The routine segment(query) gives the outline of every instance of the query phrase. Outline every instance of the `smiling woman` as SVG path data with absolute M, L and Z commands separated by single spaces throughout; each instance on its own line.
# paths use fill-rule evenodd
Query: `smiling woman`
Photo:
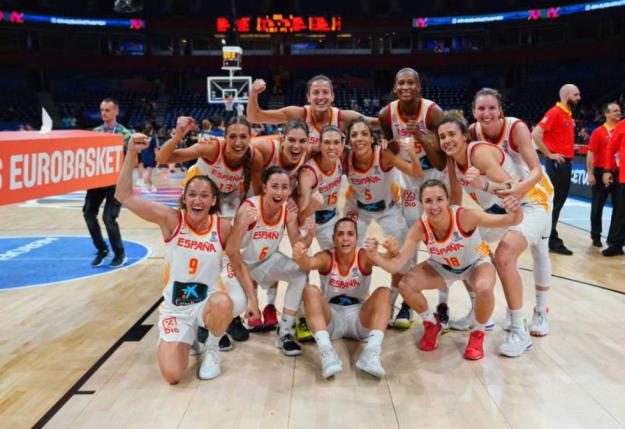
M 230 222 L 222 222 L 216 214 L 220 207 L 221 194 L 216 185 L 209 177 L 199 175 L 192 177 L 186 182 L 180 201 L 180 208 L 176 209 L 153 203 L 132 193 L 132 170 L 137 154 L 148 146 L 148 137 L 142 134 L 134 134 L 130 140 L 126 158 L 118 182 L 115 198 L 136 215 L 145 220 L 159 225 L 165 242 L 167 267 L 165 287 L 163 291 L 164 304 L 161 308 L 159 323 L 160 341 L 158 354 L 159 364 L 163 377 L 168 383 L 175 384 L 184 376 L 188 362 L 190 349 L 195 341 L 198 327 L 206 327 L 209 333 L 198 374 L 201 379 L 212 379 L 220 374 L 220 358 L 218 354 L 218 342 L 234 316 L 243 312 L 246 303 L 234 298 L 242 295 L 234 289 L 238 284 L 234 285 L 227 291 L 219 287 L 219 279 L 225 242 L 230 232 Z M 246 290 L 250 303 L 250 314 L 256 317 L 259 313 L 252 287 Z

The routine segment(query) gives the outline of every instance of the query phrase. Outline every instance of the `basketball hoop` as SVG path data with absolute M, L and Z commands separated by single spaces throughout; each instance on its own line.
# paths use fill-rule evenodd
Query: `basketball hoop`
M 226 96 L 224 100 L 225 109 L 226 111 L 231 112 L 233 111 L 234 99 L 232 96 Z

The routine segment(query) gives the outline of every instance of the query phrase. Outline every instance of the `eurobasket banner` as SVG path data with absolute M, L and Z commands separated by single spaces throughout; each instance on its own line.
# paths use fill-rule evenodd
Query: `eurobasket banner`
M 123 136 L 119 134 L 98 133 L 91 131 L 67 130 L 44 133 L 24 131 L 16 132 L 0 132 L 0 206 L 42 197 L 67 193 L 75 191 L 111 185 L 116 183 L 123 161 Z

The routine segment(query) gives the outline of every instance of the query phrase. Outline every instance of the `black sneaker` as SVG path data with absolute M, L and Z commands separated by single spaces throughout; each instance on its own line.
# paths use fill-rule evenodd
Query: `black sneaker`
M 396 329 L 408 329 L 414 321 L 412 317 L 412 309 L 404 302 L 403 302 L 400 309 L 395 318 L 392 326 Z
M 625 254 L 622 247 L 616 246 L 609 246 L 609 247 L 605 249 L 601 252 L 603 256 L 609 257 L 614 256 L 623 255 Z
M 239 342 L 246 341 L 249 339 L 249 331 L 245 327 L 240 316 L 236 316 L 231 322 L 227 329 L 227 333 L 232 337 L 232 339 Z
M 104 259 L 109 255 L 109 251 L 108 250 L 104 250 L 102 251 L 98 251 L 96 257 L 92 260 L 91 265 L 91 267 L 99 267 L 99 266 L 103 265 Z
M 127 261 L 127 258 L 122 254 L 123 255 L 118 255 L 116 254 L 113 259 L 111 263 L 110 262 L 110 267 L 116 268 L 117 267 L 123 266 Z
M 203 344 L 205 343 L 208 337 L 209 333 L 209 332 L 206 328 L 202 327 L 198 327 L 197 336 L 198 341 Z
M 573 252 L 565 246 L 563 245 L 559 247 L 550 248 L 549 250 L 552 254 L 553 253 L 564 255 L 573 255 Z
M 224 352 L 232 350 L 233 347 L 230 339 L 228 335 L 224 334 L 220 339 L 218 344 L 219 348 L 219 352 L 220 351 Z
M 449 332 L 450 328 L 449 323 L 449 309 L 447 304 L 445 303 L 439 303 L 436 309 L 436 314 L 437 314 L 442 326 L 442 333 L 446 333 Z
M 288 333 L 282 336 L 279 335 L 276 339 L 276 347 L 280 348 L 285 356 L 296 356 L 302 354 L 301 347 L 290 333 Z
M 593 238 L 592 240 L 592 244 L 594 247 L 598 247 L 601 248 L 603 246 L 600 238 Z

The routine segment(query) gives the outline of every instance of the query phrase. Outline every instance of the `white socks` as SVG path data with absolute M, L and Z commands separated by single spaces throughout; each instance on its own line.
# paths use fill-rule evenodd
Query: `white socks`
M 219 337 L 215 336 L 212 332 L 209 331 L 209 334 L 205 344 L 206 344 L 207 347 L 209 347 L 213 348 L 218 347 L 219 341 L 221 337 Z
M 292 333 L 293 328 L 295 323 L 295 316 L 287 315 L 283 313 L 282 317 L 279 321 L 280 336 L 282 336 L 286 334 L 287 333 Z
M 428 321 L 435 324 L 437 323 L 437 321 L 433 313 L 429 309 L 424 312 L 419 314 L 423 321 Z
M 542 312 L 546 311 L 547 305 L 548 293 L 550 292 L 546 291 L 540 291 L 536 290 L 536 310 L 540 312 Z
M 321 348 L 329 346 L 332 347 L 331 342 L 328 331 L 324 330 L 320 330 L 314 334 L 314 337 L 316 341 L 318 347 Z
M 523 309 L 521 308 L 522 309 L 513 310 L 509 310 L 509 311 L 511 318 L 511 328 L 525 329 L 524 324 L 524 318 Z
M 364 347 L 367 348 L 380 349 L 384 336 L 384 332 L 380 330 L 371 330 L 367 341 L 367 345 Z
M 266 290 L 267 297 L 267 305 L 275 305 L 277 293 L 277 287 L 271 287 Z

